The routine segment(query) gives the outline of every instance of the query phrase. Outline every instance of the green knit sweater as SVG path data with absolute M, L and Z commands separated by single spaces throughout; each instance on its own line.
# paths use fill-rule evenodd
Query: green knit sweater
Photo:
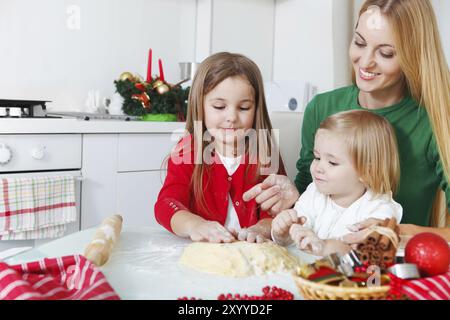
M 421 107 L 411 96 L 407 96 L 400 103 L 380 109 L 370 111 L 382 116 L 388 120 L 393 126 L 397 137 L 401 169 L 400 185 L 397 193 L 393 198 L 403 206 L 403 214 L 402 223 L 410 223 L 423 226 L 429 226 L 433 200 L 439 187 L 445 192 L 447 207 L 450 208 L 450 188 L 445 178 L 431 125 L 425 109 Z M 302 129 L 300 158 L 297 163 L 298 172 L 294 183 L 301 194 L 312 180 L 310 173 L 310 165 L 313 159 L 313 148 L 315 132 L 323 120 L 334 113 L 354 109 L 363 109 L 358 102 L 359 89 L 354 85 L 318 95 L 309 103 L 305 111 Z

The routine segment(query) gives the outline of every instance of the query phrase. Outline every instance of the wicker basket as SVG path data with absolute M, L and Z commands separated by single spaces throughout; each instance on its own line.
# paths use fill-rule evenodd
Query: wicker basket
M 352 288 L 335 286 L 317 283 L 303 278 L 295 274 L 293 276 L 301 295 L 307 300 L 382 300 L 386 298 L 390 288 L 389 285 L 367 288 Z

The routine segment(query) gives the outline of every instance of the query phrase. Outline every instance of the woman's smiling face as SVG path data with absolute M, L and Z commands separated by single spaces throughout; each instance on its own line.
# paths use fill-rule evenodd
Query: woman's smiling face
M 388 94 L 393 90 L 397 91 L 403 89 L 404 77 L 399 62 L 397 53 L 394 44 L 394 35 L 386 17 L 379 13 L 367 10 L 360 17 L 349 52 L 355 75 L 357 85 L 360 90 L 367 93 L 379 93 L 384 92 Z

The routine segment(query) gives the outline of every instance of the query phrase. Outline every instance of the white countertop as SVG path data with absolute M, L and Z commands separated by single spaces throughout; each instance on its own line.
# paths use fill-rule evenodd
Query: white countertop
M 231 278 L 197 272 L 178 264 L 182 251 L 191 241 L 177 237 L 160 227 L 124 227 L 120 237 L 108 262 L 100 268 L 113 288 L 122 299 L 166 299 L 173 300 L 184 296 L 215 300 L 222 293 L 257 295 L 262 295 L 262 288 L 268 285 L 280 287 L 293 293 L 296 299 L 301 299 L 292 276 L 288 273 L 271 274 L 262 276 L 254 276 L 242 278 Z M 31 261 L 48 257 L 54 257 L 75 254 L 82 254 L 86 245 L 90 242 L 97 228 L 93 228 L 73 234 L 38 247 L 32 250 L 5 260 L 8 264 L 14 264 Z M 312 262 L 316 257 L 300 253 L 296 248 L 289 248 L 305 262 Z
M 141 121 L 98 120 L 92 119 L 87 121 L 83 120 L 68 118 L 55 118 L 49 119 L 35 118 L 37 119 L 29 118 L 9 119 L 0 119 L 0 134 L 19 134 L 64 133 L 171 133 L 176 130 L 182 130 L 186 127 L 184 122 L 163 122 Z

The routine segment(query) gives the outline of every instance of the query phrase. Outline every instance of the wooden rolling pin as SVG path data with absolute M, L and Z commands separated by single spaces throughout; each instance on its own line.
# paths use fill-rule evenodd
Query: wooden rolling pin
M 115 243 L 119 236 L 121 231 L 122 225 L 123 220 L 121 215 L 114 215 L 105 219 L 97 230 L 92 241 L 88 245 L 85 250 L 85 257 L 96 265 L 101 266 L 107 262 L 109 258 Z

